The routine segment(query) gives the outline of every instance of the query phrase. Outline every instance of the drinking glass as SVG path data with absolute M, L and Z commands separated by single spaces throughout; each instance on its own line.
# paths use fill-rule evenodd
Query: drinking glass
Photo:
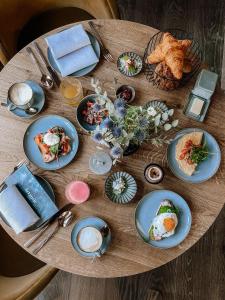
M 62 95 L 65 99 L 67 104 L 68 104 L 72 106 L 78 106 L 79 103 L 83 97 L 83 90 L 81 82 L 77 79 L 72 77 L 65 77 L 61 82 L 60 87 L 60 91 Z

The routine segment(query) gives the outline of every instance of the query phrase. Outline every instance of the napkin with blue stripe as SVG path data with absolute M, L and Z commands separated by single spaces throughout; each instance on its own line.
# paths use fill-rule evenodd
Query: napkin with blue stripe
M 92 46 L 88 35 L 81 24 L 79 24 L 60 32 L 47 37 L 45 39 L 49 47 L 55 61 L 60 71 L 62 76 L 64 77 L 84 68 L 97 63 L 99 60 Z

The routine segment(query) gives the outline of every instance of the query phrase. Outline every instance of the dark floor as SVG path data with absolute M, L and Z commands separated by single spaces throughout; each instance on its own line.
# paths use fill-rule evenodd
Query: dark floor
M 61 300 L 73 299 L 86 300 L 148 300 L 152 299 L 181 300 L 191 299 L 198 300 L 225 300 L 225 207 L 215 223 L 200 241 L 184 254 L 172 262 L 162 267 L 150 272 L 136 276 L 127 278 L 102 280 L 84 278 L 60 272 L 57 276 L 38 298 L 48 300 L 56 299 Z M 224 27 L 224 13 L 225 1 L 221 0 L 156 0 L 117 0 L 121 17 L 123 19 L 139 22 L 163 30 L 167 28 L 179 28 L 193 32 L 194 36 L 201 44 L 205 61 L 211 69 L 221 74 L 223 51 Z M 79 290 L 83 288 L 82 292 Z

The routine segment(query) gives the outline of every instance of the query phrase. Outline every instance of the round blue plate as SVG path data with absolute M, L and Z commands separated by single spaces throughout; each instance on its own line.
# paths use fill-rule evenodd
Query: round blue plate
M 139 234 L 143 240 L 151 246 L 163 249 L 171 248 L 176 246 L 182 242 L 186 237 L 190 231 L 192 218 L 190 209 L 185 200 L 181 196 L 174 192 L 167 190 L 159 190 L 148 193 L 144 196 L 140 201 L 137 206 L 135 213 L 135 222 L 136 228 Z M 149 239 L 149 234 L 148 232 L 154 218 L 155 217 L 161 202 L 166 199 L 167 199 L 173 202 L 174 206 L 178 208 L 179 212 L 178 219 L 178 224 L 175 230 L 175 234 L 174 235 L 159 241 L 154 241 Z
M 18 108 L 14 109 L 9 111 L 13 113 L 13 114 L 21 118 L 31 118 L 38 114 L 42 109 L 44 105 L 45 101 L 45 95 L 43 89 L 35 82 L 30 80 L 26 80 L 28 81 L 24 81 L 32 88 L 34 95 L 34 102 L 32 106 L 32 107 L 37 108 L 37 112 L 35 114 L 31 115 L 27 113 L 26 112 L 25 110 Z M 9 101 L 7 98 L 7 103 L 9 106 Z
M 175 176 L 184 181 L 191 183 L 199 183 L 207 180 L 214 176 L 218 169 L 220 165 L 221 159 L 221 152 L 219 146 L 217 142 L 213 136 L 207 132 L 201 129 L 195 128 L 188 128 L 178 132 L 173 141 L 169 145 L 167 151 L 167 159 L 169 167 Z M 183 173 L 178 164 L 175 158 L 176 145 L 179 139 L 184 135 L 194 131 L 200 132 L 199 131 L 203 132 L 203 144 L 205 141 L 209 151 L 209 155 L 207 159 L 199 164 L 196 170 L 192 176 L 189 176 Z
M 91 72 L 96 66 L 99 63 L 96 63 L 87 67 L 77 71 L 69 75 L 70 76 L 79 77 L 84 76 Z M 100 58 L 100 46 L 98 41 L 97 40 L 91 33 L 87 32 L 88 35 L 90 39 L 91 44 L 94 50 L 97 57 Z M 48 58 L 48 60 L 53 69 L 59 73 L 60 73 L 60 71 L 57 65 L 50 49 L 49 47 L 47 52 Z
M 87 257 L 92 257 L 90 258 L 96 257 L 98 253 L 97 252 L 89 253 L 91 252 L 86 252 L 81 250 L 77 243 L 77 238 L 78 234 L 82 228 L 89 226 L 92 226 L 98 229 L 100 229 L 105 226 L 108 226 L 106 222 L 103 220 L 97 217 L 91 216 L 92 217 L 88 217 L 81 219 L 75 224 L 73 229 L 71 233 L 71 241 L 74 248 L 80 255 Z M 107 236 L 103 238 L 103 242 L 101 247 L 100 250 L 102 254 L 106 252 L 109 245 L 111 241 L 111 232 L 109 229 L 109 232 Z
M 32 123 L 27 129 L 24 136 L 23 143 L 24 151 L 28 159 L 34 164 L 40 168 L 46 170 L 56 170 L 64 167 L 71 162 L 77 153 L 79 141 L 77 132 L 74 126 L 70 121 L 63 117 L 56 115 L 48 115 L 39 118 Z M 58 162 L 57 160 L 47 163 L 43 162 L 42 156 L 38 148 L 38 147 L 34 141 L 34 137 L 39 133 L 44 133 L 50 128 L 55 126 L 59 126 L 64 128 L 65 132 L 71 139 L 71 151 L 67 155 L 59 157 Z
M 85 121 L 82 114 L 82 111 L 86 109 L 86 105 L 88 101 L 95 103 L 95 98 L 98 96 L 95 94 L 91 94 L 93 95 L 89 95 L 83 98 L 79 104 L 76 110 L 76 118 L 79 124 L 82 129 L 88 132 L 91 132 L 95 130 L 97 126 L 98 125 L 93 125 L 89 124 L 86 122 Z
M 42 187 L 54 203 L 55 203 L 55 195 L 52 187 L 48 181 L 44 178 L 40 176 L 36 175 L 34 175 L 37 180 Z M 41 218 L 38 222 L 25 230 L 26 232 L 28 231 L 32 231 L 37 229 L 42 226 L 43 222 L 43 221 Z M 11 226 L 8 223 L 0 213 L 0 216 L 5 223 L 9 226 Z

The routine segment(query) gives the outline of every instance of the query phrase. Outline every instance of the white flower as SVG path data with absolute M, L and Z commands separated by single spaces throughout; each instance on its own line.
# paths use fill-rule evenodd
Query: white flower
M 105 106 L 106 108 L 109 112 L 110 115 L 111 113 L 111 115 L 115 113 L 115 109 L 113 103 L 111 101 L 107 101 Z
M 159 114 L 155 117 L 154 124 L 155 122 L 155 126 L 159 126 L 161 117 L 161 114 Z
M 171 125 L 173 126 L 171 127 L 177 127 L 179 122 L 179 120 L 175 119 L 177 120 L 172 121 Z
M 170 109 L 169 111 L 168 109 L 168 115 L 171 116 L 174 114 L 174 109 Z
M 172 127 L 172 125 L 168 123 L 164 124 L 164 129 L 165 131 L 169 131 Z
M 152 117 L 156 116 L 157 112 L 152 106 L 149 106 L 147 110 L 149 116 L 154 116 Z
M 97 94 L 101 94 L 102 92 L 102 90 L 100 86 L 97 86 L 95 89 L 95 91 Z
M 166 112 L 165 111 L 162 115 L 162 119 L 165 121 L 169 120 L 168 119 L 168 113 Z

